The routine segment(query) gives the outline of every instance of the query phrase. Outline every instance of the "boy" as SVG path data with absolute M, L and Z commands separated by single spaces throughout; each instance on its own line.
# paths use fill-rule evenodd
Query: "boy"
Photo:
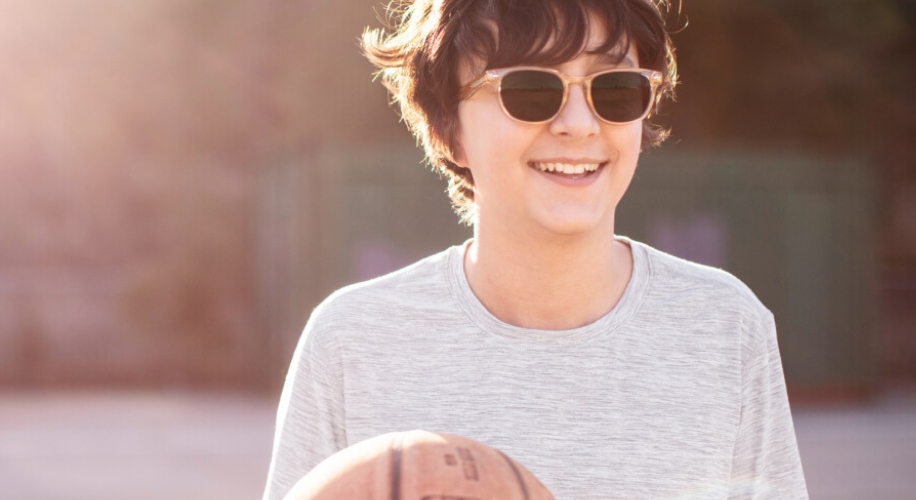
M 807 498 L 783 378 L 772 315 L 743 284 L 725 272 L 686 262 L 614 234 L 614 212 L 631 180 L 642 147 L 660 143 L 666 134 L 646 120 L 662 98 L 671 94 L 677 76 L 673 51 L 659 7 L 647 0 L 417 0 L 395 15 L 395 33 L 367 32 L 362 43 L 434 166 L 449 178 L 449 194 L 460 216 L 474 227 L 474 239 L 386 276 L 339 290 L 314 311 L 296 351 L 280 403 L 274 452 L 264 499 L 278 499 L 319 461 L 348 445 L 382 433 L 418 429 L 462 435 L 501 449 L 527 467 L 561 500 L 661 498 Z

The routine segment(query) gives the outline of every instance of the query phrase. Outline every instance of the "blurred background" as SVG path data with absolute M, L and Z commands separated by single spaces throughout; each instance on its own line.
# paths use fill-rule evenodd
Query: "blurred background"
M 290 0 L 255 2 L 236 0 L 0 0 L 0 498 L 249 498 L 259 496 L 266 473 L 276 402 L 293 347 L 311 310 L 325 295 L 345 284 L 383 274 L 470 237 L 449 208 L 444 182 L 429 170 L 356 44 L 365 26 L 379 27 L 382 6 L 375 1 Z M 673 136 L 662 148 L 645 152 L 632 187 L 619 210 L 617 231 L 686 258 L 724 268 L 746 281 L 776 316 L 784 365 L 812 498 L 916 498 L 916 446 L 916 59 L 916 0 L 688 0 L 680 19 L 690 26 L 674 35 L 681 76 L 677 102 L 664 107 L 658 121 L 673 127 Z

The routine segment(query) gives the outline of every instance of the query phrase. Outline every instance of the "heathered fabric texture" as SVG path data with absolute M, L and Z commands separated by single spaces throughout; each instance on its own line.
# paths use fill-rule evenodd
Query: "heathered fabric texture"
M 464 246 L 456 246 L 389 275 L 338 290 L 315 310 L 296 349 L 280 402 L 274 450 L 264 499 L 279 499 L 316 464 L 339 449 L 382 433 L 421 429 L 467 436 L 502 450 L 531 470 L 560 500 L 657 499 L 804 499 L 807 494 L 788 404 L 772 316 L 747 287 L 728 273 L 681 260 L 636 242 L 621 239 L 632 247 L 634 267 L 630 281 L 616 308 L 593 324 L 567 331 L 528 330 L 503 323 L 489 313 L 471 291 L 463 270 Z

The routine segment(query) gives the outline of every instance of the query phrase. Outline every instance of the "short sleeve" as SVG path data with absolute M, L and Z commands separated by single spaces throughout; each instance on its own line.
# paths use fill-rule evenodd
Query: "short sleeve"
M 307 325 L 297 346 L 285 382 L 278 409 L 272 456 L 263 500 L 279 500 L 306 474 L 324 459 L 346 446 L 346 438 L 343 418 L 344 414 L 341 386 L 340 366 L 333 354 L 333 349 L 323 344 L 326 340 L 319 329 L 316 311 Z
M 742 403 L 738 431 L 733 454 L 731 478 L 728 499 L 733 500 L 748 500 L 777 499 L 784 500 L 807 499 L 808 496 L 791 415 L 772 314 L 764 309 L 761 314 L 761 319 L 750 326 L 747 333 L 742 372 Z

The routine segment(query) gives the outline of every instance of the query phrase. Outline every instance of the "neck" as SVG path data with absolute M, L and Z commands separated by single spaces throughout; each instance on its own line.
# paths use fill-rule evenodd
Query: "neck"
M 465 261 L 465 271 L 472 290 L 485 307 L 496 317 L 502 321 L 519 327 L 552 330 L 570 329 L 590 324 L 606 314 L 617 304 L 627 285 L 632 269 L 631 255 L 628 245 L 615 240 L 612 230 L 598 234 L 542 238 L 527 238 L 503 232 L 489 234 L 485 228 L 475 227 L 475 238 L 467 253 Z

